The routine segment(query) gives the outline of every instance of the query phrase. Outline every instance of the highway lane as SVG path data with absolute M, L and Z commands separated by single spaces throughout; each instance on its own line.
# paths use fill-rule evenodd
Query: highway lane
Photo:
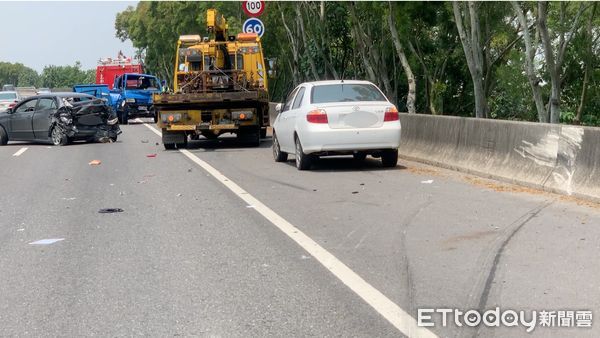
M 142 333 L 150 335 L 293 336 L 399 336 L 397 330 L 284 234 L 181 153 L 163 151 L 158 137 L 142 125 L 129 125 L 117 144 L 79 144 L 60 148 L 26 144 L 13 144 L 0 148 L 2 194 L 0 198 L 0 328 L 2 335 L 128 335 Z M 462 309 L 500 307 L 521 310 L 595 310 L 600 309 L 597 266 L 600 213 L 596 205 L 584 205 L 549 194 L 526 191 L 469 176 L 404 161 L 394 170 L 382 170 L 373 159 L 360 166 L 345 158 L 323 159 L 312 172 L 299 172 L 290 164 L 273 163 L 268 139 L 258 148 L 244 148 L 232 140 L 204 141 L 191 142 L 190 150 L 309 236 L 396 304 L 416 318 L 416 308 L 446 307 Z M 439 325 L 431 330 L 441 336 L 524 336 L 523 327 L 473 330 L 451 326 L 443 329 Z M 537 329 L 532 336 L 598 336 L 598 329 Z M 31 246 L 29 242 L 46 238 L 66 238 L 50 246 Z M 97 214 L 98 208 L 121 207 L 126 212 L 118 214 Z M 11 156 L 24 146 L 30 148 L 19 157 Z M 103 160 L 100 166 L 87 165 L 93 159 Z

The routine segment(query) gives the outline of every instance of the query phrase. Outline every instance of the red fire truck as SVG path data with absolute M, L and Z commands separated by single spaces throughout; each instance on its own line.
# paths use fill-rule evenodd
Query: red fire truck
M 131 58 L 126 57 L 121 53 L 119 53 L 118 57 L 114 59 L 110 58 L 103 58 L 99 60 L 96 72 L 96 84 L 103 84 L 108 85 L 109 89 L 113 89 L 114 82 L 115 78 L 127 73 L 136 73 L 143 74 L 143 68 L 142 64 L 132 62 Z

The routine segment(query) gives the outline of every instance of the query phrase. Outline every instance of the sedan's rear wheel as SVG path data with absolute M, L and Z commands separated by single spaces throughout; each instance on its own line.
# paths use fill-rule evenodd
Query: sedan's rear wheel
M 396 149 L 392 150 L 385 150 L 381 153 L 381 157 L 382 165 L 385 167 L 396 167 L 398 160 L 398 151 L 399 150 Z
M 6 132 L 3 127 L 0 126 L 0 145 L 6 145 L 8 142 L 8 136 Z
M 295 139 L 295 158 L 296 166 L 298 170 L 309 170 L 312 164 L 313 156 L 308 154 L 303 153 L 303 149 L 300 141 L 297 136 Z
M 69 140 L 68 139 L 67 135 L 66 135 L 61 131 L 59 127 L 55 126 L 52 130 L 51 133 L 51 137 L 53 145 L 58 146 L 63 146 L 67 144 Z
M 287 161 L 288 155 L 287 153 L 281 151 L 279 143 L 277 137 L 275 133 L 273 133 L 273 142 L 272 147 L 274 160 L 277 162 L 283 162 Z

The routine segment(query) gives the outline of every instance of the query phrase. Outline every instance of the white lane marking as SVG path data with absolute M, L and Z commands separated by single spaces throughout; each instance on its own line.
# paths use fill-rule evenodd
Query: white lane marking
M 31 245 L 48 245 L 53 244 L 57 242 L 62 241 L 65 239 L 63 238 L 53 238 L 49 239 L 44 239 L 28 243 Z
M 431 338 L 438 336 L 426 328 L 417 326 L 417 321 L 409 314 L 371 285 L 332 254 L 290 223 L 225 176 L 209 164 L 185 149 L 179 149 L 180 152 L 201 167 L 235 194 L 273 224 L 310 254 L 335 276 L 366 302 L 401 332 L 409 337 L 422 337 Z M 161 132 L 149 124 L 143 124 L 156 134 L 162 136 Z
M 24 147 L 22 148 L 12 155 L 13 156 L 17 157 L 21 155 L 26 151 L 28 150 L 28 147 Z

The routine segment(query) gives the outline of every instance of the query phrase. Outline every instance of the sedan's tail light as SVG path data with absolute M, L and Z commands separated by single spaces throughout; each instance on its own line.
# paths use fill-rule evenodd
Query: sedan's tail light
M 388 107 L 385 112 L 384 118 L 384 122 L 398 121 L 399 120 L 399 116 L 398 111 L 395 106 L 391 106 L 393 107 Z
M 325 124 L 328 123 L 328 119 L 326 111 L 322 109 L 317 109 L 310 111 L 306 116 L 308 122 L 311 123 Z

